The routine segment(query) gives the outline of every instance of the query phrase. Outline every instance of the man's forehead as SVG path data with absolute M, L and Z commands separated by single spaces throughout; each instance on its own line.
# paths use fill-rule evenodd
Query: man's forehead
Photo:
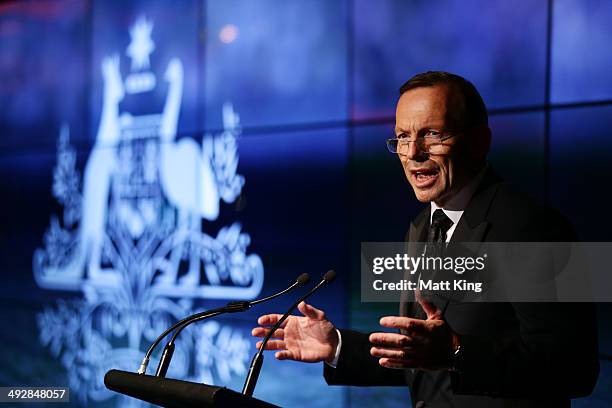
M 448 118 L 446 107 L 442 101 L 441 103 L 428 105 L 414 106 L 398 107 L 396 114 L 396 129 L 408 131 L 425 126 L 442 126 L 446 123 Z
M 452 114 L 451 110 L 456 96 L 454 89 L 445 84 L 441 84 L 428 87 L 421 87 L 409 90 L 402 94 L 398 102 L 396 112 L 396 131 L 407 131 L 424 126 L 438 127 L 447 125 L 449 120 L 452 120 Z

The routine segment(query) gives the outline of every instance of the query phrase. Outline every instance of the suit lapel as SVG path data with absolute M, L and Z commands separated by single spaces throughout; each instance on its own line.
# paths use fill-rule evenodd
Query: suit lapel
M 485 219 L 478 223 L 470 225 L 470 224 L 465 217 L 461 217 L 453 235 L 450 242 L 481 242 L 485 235 L 487 230 L 488 230 L 489 224 Z
M 477 189 L 464 212 L 455 230 L 451 239 L 452 242 L 482 242 L 489 227 L 487 220 L 487 213 L 497 191 L 497 185 L 500 181 L 499 177 L 489 168 L 483 180 Z
M 429 225 L 429 220 L 430 208 L 429 206 L 422 210 L 419 214 L 415 219 L 410 225 L 408 236 L 408 242 L 425 242 L 427 234 L 427 229 Z

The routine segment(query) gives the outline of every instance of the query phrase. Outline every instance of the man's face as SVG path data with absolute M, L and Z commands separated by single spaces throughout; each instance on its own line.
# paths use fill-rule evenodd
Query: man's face
M 424 202 L 434 201 L 441 205 L 465 182 L 467 169 L 467 156 L 461 142 L 462 135 L 458 134 L 457 121 L 454 117 L 462 111 L 461 99 L 448 85 L 439 85 L 431 87 L 421 87 L 407 91 L 399 99 L 396 110 L 396 136 L 402 136 L 413 140 L 418 137 L 422 137 L 432 130 L 437 131 L 449 132 L 454 136 L 444 140 L 444 146 L 436 148 L 438 154 L 428 154 L 417 147 L 415 143 L 410 143 L 404 155 L 399 155 L 405 174 L 419 201 Z

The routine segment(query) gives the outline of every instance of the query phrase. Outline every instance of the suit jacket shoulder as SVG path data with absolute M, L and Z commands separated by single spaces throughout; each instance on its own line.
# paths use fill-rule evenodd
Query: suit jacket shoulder
M 493 242 L 552 242 L 575 241 L 576 237 L 573 228 L 566 218 L 549 206 L 536 200 L 521 192 L 511 184 L 503 181 L 490 167 L 481 184 L 475 193 L 467 207 L 458 227 L 459 232 L 452 239 L 457 242 L 475 240 Z M 483 233 L 479 236 L 470 236 L 469 232 L 480 226 Z M 481 225 L 486 223 L 486 229 Z

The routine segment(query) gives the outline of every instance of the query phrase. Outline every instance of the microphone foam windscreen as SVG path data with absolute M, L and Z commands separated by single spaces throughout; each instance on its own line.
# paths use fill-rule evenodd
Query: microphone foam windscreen
M 329 270 L 324 276 L 323 278 L 328 284 L 332 282 L 335 278 L 336 276 L 336 272 L 333 270 Z
M 310 278 L 310 277 L 308 273 L 302 273 L 297 279 L 297 281 L 300 286 L 304 285 L 309 282 Z

